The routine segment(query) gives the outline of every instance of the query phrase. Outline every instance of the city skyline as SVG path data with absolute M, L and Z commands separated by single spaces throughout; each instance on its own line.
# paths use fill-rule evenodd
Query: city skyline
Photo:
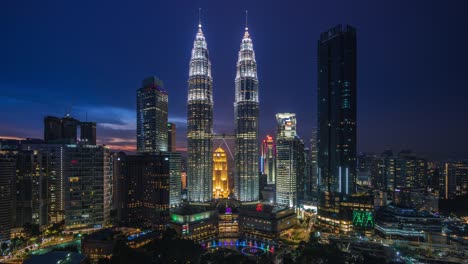
M 299 136 L 307 142 L 316 121 L 315 95 L 317 75 L 315 69 L 317 35 L 325 28 L 347 23 L 356 26 L 359 36 L 358 49 L 367 51 L 362 55 L 358 54 L 358 127 L 358 151 L 382 152 L 385 148 L 392 148 L 396 151 L 405 148 L 441 159 L 467 157 L 465 135 L 468 128 L 464 119 L 468 111 L 461 98 L 467 92 L 459 88 L 465 83 L 463 73 L 466 66 L 457 61 L 451 67 L 448 44 L 438 40 L 463 27 L 454 20 L 442 21 L 444 12 L 462 12 L 458 2 L 442 6 L 434 4 L 413 3 L 403 6 L 401 2 L 386 6 L 366 6 L 375 13 L 365 19 L 356 14 L 337 17 L 309 19 L 306 10 L 327 9 L 328 3 L 315 3 L 281 8 L 276 5 L 266 8 L 267 15 L 261 13 L 261 4 L 238 4 L 226 12 L 217 4 L 194 3 L 179 10 L 169 4 L 160 4 L 169 11 L 162 19 L 169 19 L 169 14 L 176 14 L 173 23 L 141 19 L 125 28 L 117 15 L 110 17 L 111 23 L 91 15 L 91 21 L 97 22 L 100 31 L 105 27 L 111 29 L 107 34 L 110 40 L 121 40 L 112 48 L 86 24 L 76 23 L 77 17 L 65 18 L 59 11 L 72 8 L 64 4 L 53 10 L 45 8 L 33 14 L 34 4 L 21 10 L 32 16 L 21 23 L 14 22 L 21 17 L 18 6 L 11 6 L 12 14 L 4 15 L 6 30 L 7 41 L 4 50 L 7 63 L 0 70 L 0 86 L 5 87 L 1 95 L 5 103 L 0 109 L 3 113 L 16 112 L 15 117 L 5 114 L 0 129 L 0 136 L 41 137 L 43 116 L 54 115 L 63 117 L 72 106 L 72 115 L 80 120 L 96 120 L 98 143 L 133 151 L 136 145 L 135 138 L 134 90 L 145 75 L 156 75 L 169 87 L 169 120 L 178 125 L 178 149 L 184 150 L 186 130 L 185 110 L 187 65 L 193 28 L 197 23 L 197 8 L 208 6 L 202 13 L 205 34 L 210 41 L 210 49 L 213 62 L 214 100 L 214 131 L 218 133 L 232 133 L 234 129 L 232 102 L 234 101 L 234 68 L 238 39 L 243 30 L 244 10 L 249 9 L 249 18 L 259 63 L 262 103 L 260 115 L 260 138 L 274 132 L 274 112 L 296 112 L 300 120 Z M 122 38 L 134 36 L 131 31 L 144 22 L 149 23 L 136 31 L 151 29 L 163 33 L 149 39 L 153 49 L 144 48 L 142 54 Z M 84 39 L 82 47 L 72 43 L 74 39 L 63 26 L 47 24 L 58 19 L 77 30 L 76 34 Z M 112 65 L 122 61 L 129 62 L 142 61 L 144 66 L 130 70 Z M 22 37 L 14 32 L 24 32 L 36 37 L 36 44 L 21 43 Z M 118 4 L 115 13 L 131 15 L 146 6 L 137 6 L 128 11 Z M 178 42 L 164 54 L 169 47 L 156 41 L 167 38 Z M 281 94 L 282 88 L 292 86 L 297 92 L 286 97 Z M 85 6 L 77 6 L 77 14 L 94 13 Z M 283 14 L 289 20 L 279 23 L 271 18 Z M 467 39 L 463 36 L 452 45 L 463 47 Z M 423 65 L 426 53 L 432 54 L 430 66 Z M 285 54 L 277 53 L 279 47 L 286 44 L 290 47 Z M 396 13 L 401 21 L 392 23 L 384 20 L 390 18 Z M 303 60 L 292 50 L 294 46 L 305 53 Z M 432 15 L 418 15 L 418 22 L 411 22 L 412 12 Z M 290 77 L 283 80 L 276 75 L 280 70 Z M 431 29 L 430 43 L 422 36 Z M 359 11 L 363 4 L 359 1 L 353 9 Z M 346 4 L 342 3 L 339 14 L 345 13 Z M 381 31 L 389 31 L 385 35 L 375 30 L 380 26 Z M 61 39 L 51 38 L 57 34 L 64 35 Z M 13 24 L 18 27 L 16 31 L 8 26 Z M 91 92 L 96 95 L 79 98 Z M 32 26 L 35 17 L 39 26 Z M 463 57 L 467 51 L 458 49 Z M 133 48 L 126 52 L 125 45 Z M 114 55 L 114 60 L 104 61 Z M 167 60 L 172 55 L 175 62 Z M 47 29 L 39 25 L 50 25 Z M 285 35 L 289 41 L 283 43 Z M 379 11 L 383 18 L 377 18 Z M 381 8 L 389 8 L 388 13 Z M 101 56 L 91 58 L 96 53 Z

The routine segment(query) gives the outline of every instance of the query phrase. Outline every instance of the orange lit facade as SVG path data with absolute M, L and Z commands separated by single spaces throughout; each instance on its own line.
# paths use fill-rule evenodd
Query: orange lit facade
M 217 148 L 213 155 L 213 198 L 217 199 L 222 198 L 227 198 L 229 194 L 228 177 L 228 166 L 227 157 L 225 151 L 221 148 Z

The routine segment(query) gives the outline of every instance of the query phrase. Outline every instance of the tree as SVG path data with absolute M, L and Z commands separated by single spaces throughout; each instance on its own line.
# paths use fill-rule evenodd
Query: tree
M 23 226 L 24 233 L 28 236 L 26 237 L 36 237 L 40 235 L 41 233 L 39 227 L 40 226 L 36 224 L 26 223 Z
M 8 248 L 8 244 L 5 242 L 1 244 L 1 251 L 6 251 Z

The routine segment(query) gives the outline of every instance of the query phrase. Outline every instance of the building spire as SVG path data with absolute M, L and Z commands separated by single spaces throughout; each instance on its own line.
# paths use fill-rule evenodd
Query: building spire
M 198 27 L 201 28 L 202 27 L 201 22 L 201 8 L 199 8 L 199 20 Z
M 248 31 L 248 10 L 246 10 L 245 13 L 245 31 Z

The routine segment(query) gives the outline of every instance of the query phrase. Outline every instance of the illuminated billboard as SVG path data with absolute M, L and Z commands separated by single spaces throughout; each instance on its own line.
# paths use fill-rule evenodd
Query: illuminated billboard
M 360 210 L 353 210 L 353 226 L 355 227 L 367 229 L 370 228 L 374 228 L 375 223 L 374 218 L 373 212 Z

